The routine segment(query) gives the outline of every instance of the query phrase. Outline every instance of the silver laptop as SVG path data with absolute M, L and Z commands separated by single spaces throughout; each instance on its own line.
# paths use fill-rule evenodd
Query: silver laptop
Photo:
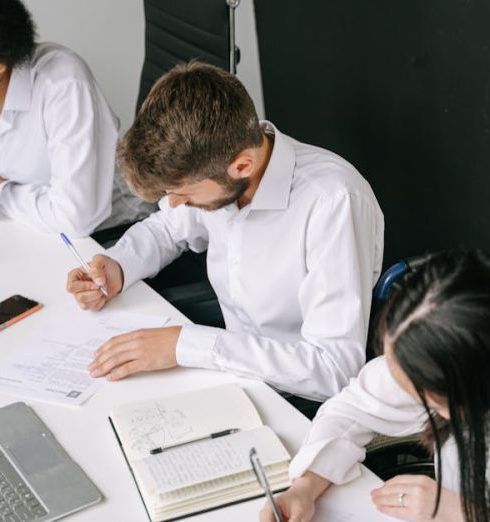
M 102 495 L 82 470 L 68 455 L 33 410 L 24 403 L 16 402 L 0 409 L 0 522 L 49 521 L 55 520 L 98 502 L 102 499 Z

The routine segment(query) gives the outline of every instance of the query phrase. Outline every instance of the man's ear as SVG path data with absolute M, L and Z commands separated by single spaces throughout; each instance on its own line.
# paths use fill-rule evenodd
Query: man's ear
M 6 64 L 0 63 L 0 76 L 6 73 L 8 69 Z
M 255 166 L 255 157 L 247 151 L 244 151 L 239 153 L 229 166 L 227 169 L 228 174 L 234 179 L 247 178 L 251 176 L 254 170 Z

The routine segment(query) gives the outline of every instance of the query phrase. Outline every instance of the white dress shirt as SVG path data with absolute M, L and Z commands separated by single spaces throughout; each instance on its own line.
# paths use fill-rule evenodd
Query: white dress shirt
M 126 287 L 143 277 L 152 276 L 187 249 L 200 252 L 207 248 L 207 264 L 209 279 L 217 295 L 226 324 L 226 330 L 199 325 L 184 325 L 178 342 L 176 354 L 179 365 L 224 370 L 265 381 L 278 389 L 316 400 L 323 400 L 335 394 L 358 372 L 365 360 L 365 345 L 372 289 L 380 273 L 383 247 L 383 216 L 368 184 L 352 165 L 333 153 L 320 148 L 301 143 L 281 133 L 270 122 L 263 122 L 264 131 L 276 135 L 270 161 L 250 204 L 240 209 L 234 204 L 212 212 L 183 206 L 171 210 L 164 198 L 160 203 L 161 210 L 130 229 L 109 253 L 123 268 Z
M 32 61 L 28 65 L 13 68 L 0 121 L 0 175 L 9 181 L 0 184 L 0 213 L 14 220 L 31 224 L 43 232 L 64 232 L 73 236 L 84 236 L 93 232 L 97 227 L 104 228 L 148 216 L 151 207 L 131 195 L 119 175 L 114 184 L 115 156 L 119 122 L 109 107 L 86 64 L 73 52 L 57 44 L 46 43 L 37 45 Z M 114 196 L 116 204 L 111 217 L 111 201 Z
M 386 363 L 385 357 L 381 356 L 369 362 L 341 393 L 329 400 L 319 409 L 308 434 L 299 451 L 290 464 L 290 477 L 295 479 L 309 470 L 337 484 L 346 483 L 360 475 L 360 464 L 365 456 L 365 447 L 377 433 L 389 436 L 398 437 L 419 433 L 423 430 L 427 415 L 424 408 L 399 386 L 393 378 Z M 450 437 L 441 450 L 442 486 L 459 494 L 459 473 L 457 452 L 454 439 Z

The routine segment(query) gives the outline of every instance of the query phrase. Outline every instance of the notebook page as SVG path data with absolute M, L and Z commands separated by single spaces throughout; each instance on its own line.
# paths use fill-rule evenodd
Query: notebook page
M 160 454 L 150 456 L 133 464 L 133 470 L 141 488 L 149 496 L 165 493 L 182 488 L 245 471 L 250 470 L 249 452 L 252 445 L 256 448 L 263 465 L 289 461 L 289 455 L 277 436 L 269 427 L 264 426 L 253 430 L 240 432 L 229 436 L 198 442 L 184 446 L 169 449 Z
M 157 447 L 169 447 L 175 444 L 200 438 L 215 432 L 231 429 L 249 430 L 261 426 L 262 422 L 253 404 L 246 394 L 238 385 L 230 384 L 169 397 L 117 406 L 111 416 L 130 462 L 148 457 L 150 450 Z

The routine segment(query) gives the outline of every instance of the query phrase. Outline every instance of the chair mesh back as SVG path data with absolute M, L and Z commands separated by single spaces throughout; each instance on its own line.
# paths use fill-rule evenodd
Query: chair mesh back
M 229 71 L 229 11 L 225 0 L 144 0 L 146 25 L 145 34 L 145 58 L 142 71 L 137 106 L 138 111 L 155 81 L 175 65 L 195 58 L 220 67 Z

